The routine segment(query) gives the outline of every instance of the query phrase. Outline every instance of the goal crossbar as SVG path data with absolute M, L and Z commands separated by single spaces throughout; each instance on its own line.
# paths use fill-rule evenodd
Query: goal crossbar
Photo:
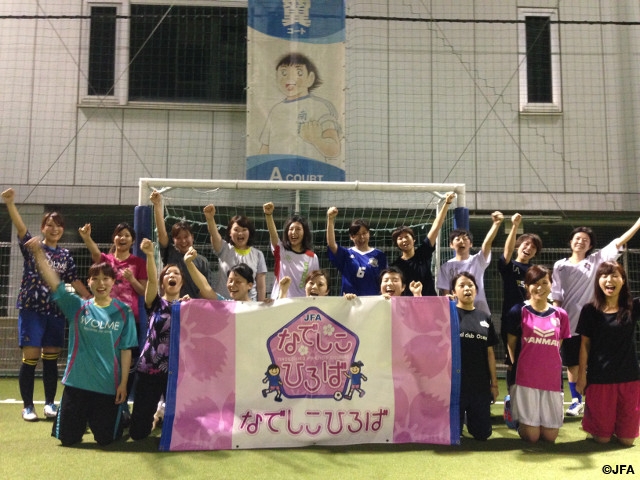
M 457 206 L 466 208 L 466 191 L 465 184 L 453 183 L 404 183 L 362 182 L 358 181 L 348 182 L 308 182 L 286 181 L 271 182 L 256 180 L 206 180 L 144 177 L 139 179 L 139 194 L 138 205 L 148 205 L 148 191 L 155 186 L 161 187 L 164 191 L 174 188 L 213 189 L 217 188 L 245 190 L 271 188 L 275 190 L 288 190 L 292 191 L 301 190 L 348 191 L 429 192 L 441 196 L 445 193 L 451 191 L 455 192 L 457 196 Z

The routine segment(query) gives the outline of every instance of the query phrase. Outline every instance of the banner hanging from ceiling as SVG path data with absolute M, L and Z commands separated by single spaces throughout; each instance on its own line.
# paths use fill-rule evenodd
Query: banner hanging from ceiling
M 251 180 L 326 181 L 345 181 L 344 135 L 345 121 L 345 0 L 248 0 L 247 145 L 246 178 Z

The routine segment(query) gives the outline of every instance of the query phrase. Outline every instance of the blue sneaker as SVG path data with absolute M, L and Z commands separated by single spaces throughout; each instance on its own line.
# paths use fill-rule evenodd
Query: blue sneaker
M 34 422 L 38 420 L 38 418 L 33 405 L 27 407 L 22 410 L 22 416 L 23 420 L 30 422 Z
M 514 421 L 512 415 L 510 399 L 510 395 L 506 395 L 504 401 L 504 414 L 503 414 L 505 422 L 509 429 L 517 430 L 518 422 Z

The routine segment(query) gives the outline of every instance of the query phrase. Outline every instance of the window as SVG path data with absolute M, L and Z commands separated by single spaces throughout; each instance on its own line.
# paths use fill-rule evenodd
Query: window
M 561 110 L 559 35 L 557 21 L 557 11 L 553 9 L 519 9 L 519 47 L 520 109 L 521 113 L 557 113 Z
M 89 46 L 88 95 L 99 95 L 103 96 L 114 95 L 115 66 L 116 22 L 117 7 L 91 7 L 91 24 Z
M 117 103 L 124 104 L 131 102 L 160 103 L 241 105 L 246 103 L 246 59 L 247 9 L 240 7 L 177 6 L 145 4 L 129 4 L 125 1 L 122 10 L 128 12 L 118 17 L 117 7 L 100 4 L 90 7 L 91 19 L 88 43 L 88 83 L 86 104 L 99 97 L 114 96 Z

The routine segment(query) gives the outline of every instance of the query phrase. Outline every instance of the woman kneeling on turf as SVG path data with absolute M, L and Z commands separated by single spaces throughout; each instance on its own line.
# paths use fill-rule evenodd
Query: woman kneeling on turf
M 615 436 L 620 444 L 631 447 L 639 434 L 640 416 L 640 368 L 638 364 L 635 342 L 637 325 L 640 318 L 640 298 L 632 299 L 625 271 L 621 265 L 614 261 L 608 261 L 601 264 L 596 271 L 593 301 L 583 307 L 580 315 L 577 331 L 581 336 L 581 344 L 578 381 L 576 387 L 581 394 L 588 390 L 584 415 L 582 423 L 584 430 L 593 435 L 594 440 L 599 443 L 607 443 Z
M 552 306 L 547 302 L 551 291 L 551 274 L 547 268 L 539 265 L 535 265 L 529 268 L 525 276 L 525 288 L 529 301 L 511 308 L 507 316 L 506 323 L 509 355 L 515 370 L 515 383 L 512 387 L 511 401 L 513 420 L 519 422 L 518 433 L 522 439 L 534 443 L 540 439 L 553 443 L 556 439 L 563 422 L 562 364 L 560 349 L 563 339 L 570 338 L 571 334 L 568 315 L 562 308 Z M 521 346 L 520 355 L 516 358 L 516 348 L 519 341 Z
M 475 277 L 470 273 L 465 271 L 453 276 L 451 284 L 451 290 L 456 300 L 457 311 L 459 318 L 461 365 L 460 407 L 460 435 L 466 416 L 467 431 L 477 440 L 487 440 L 492 433 L 490 404 L 494 402 L 499 394 L 497 381 L 495 356 L 493 347 L 498 343 L 498 338 L 493 325 L 490 314 L 481 309 L 477 309 L 474 304 L 478 289 Z
M 137 339 L 135 321 L 131 308 L 118 300 L 110 298 L 110 293 L 115 281 L 115 272 L 108 263 L 95 264 L 90 267 L 88 285 L 94 296 L 91 300 L 84 300 L 77 295 L 66 291 L 65 285 L 49 264 L 43 250 L 39 239 L 33 238 L 26 244 L 32 251 L 41 276 L 53 293 L 52 297 L 66 316 L 69 326 L 69 352 L 66 369 L 62 382 L 65 386 L 58 414 L 54 422 L 52 435 L 60 440 L 65 447 L 81 441 L 88 424 L 97 443 L 103 446 L 122 436 L 121 407 L 127 400 L 127 382 L 131 361 L 131 349 L 137 346 Z

